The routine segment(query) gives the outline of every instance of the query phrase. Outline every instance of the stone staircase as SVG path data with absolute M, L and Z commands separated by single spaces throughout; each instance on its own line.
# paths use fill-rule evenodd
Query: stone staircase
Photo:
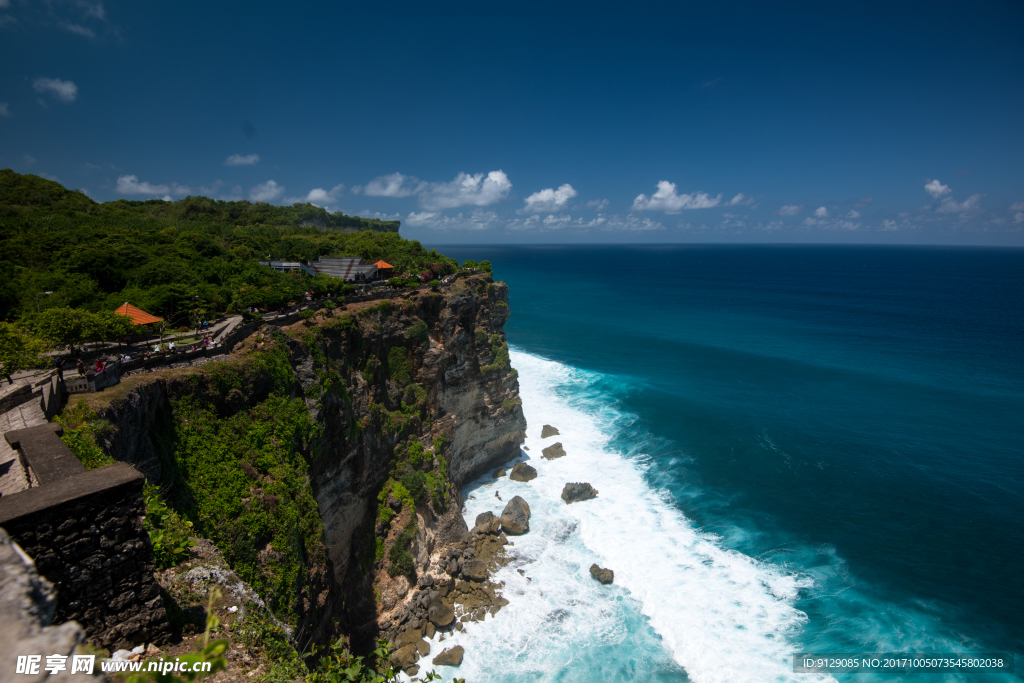
M 32 484 L 32 473 L 26 468 L 17 451 L 11 448 L 3 435 L 10 431 L 46 424 L 61 408 L 63 389 L 54 370 L 25 380 L 0 390 L 0 463 L 0 496 L 8 495 L 29 488 Z

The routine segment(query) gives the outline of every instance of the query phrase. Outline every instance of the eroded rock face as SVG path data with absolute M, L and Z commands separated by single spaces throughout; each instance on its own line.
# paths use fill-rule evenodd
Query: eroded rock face
M 590 572 L 592 576 L 603 584 L 606 585 L 613 583 L 614 573 L 612 570 L 606 568 L 602 568 L 595 563 L 590 568 Z
M 542 450 L 542 457 L 545 459 L 552 460 L 557 458 L 564 457 L 566 453 L 560 442 L 556 442 L 556 443 Z
M 506 504 L 501 516 L 501 527 L 508 534 L 517 535 L 526 534 L 529 530 L 529 524 L 530 510 L 529 506 L 525 500 L 519 496 L 515 496 Z
M 552 436 L 560 435 L 558 429 L 550 425 L 544 425 L 542 429 L 541 438 L 544 439 L 548 438 Z
M 561 494 L 561 498 L 568 504 L 575 502 L 591 499 L 597 496 L 598 492 L 591 484 L 583 482 L 584 483 L 566 483 Z
M 433 658 L 432 663 L 438 666 L 460 666 L 464 657 L 464 648 L 461 646 L 454 646 L 454 647 L 446 649 L 441 653 Z
M 509 476 L 510 480 L 524 482 L 531 481 L 537 477 L 537 470 L 531 466 L 523 462 L 518 462 L 513 468 Z

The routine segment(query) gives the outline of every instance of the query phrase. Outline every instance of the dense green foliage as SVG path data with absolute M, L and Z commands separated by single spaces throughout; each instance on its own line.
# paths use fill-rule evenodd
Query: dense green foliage
M 319 428 L 308 415 L 303 399 L 288 399 L 288 391 L 294 379 L 285 349 L 275 345 L 245 366 L 214 365 L 205 374 L 213 392 L 195 391 L 173 401 L 171 419 L 163 425 L 159 441 L 162 447 L 163 478 L 170 506 L 194 526 L 197 535 L 210 539 L 224 554 L 231 567 L 261 595 L 279 618 L 292 622 L 310 569 L 326 562 L 322 523 L 307 480 L 308 463 L 315 455 Z M 269 384 L 269 393 L 260 401 L 225 416 L 222 402 L 237 406 L 245 401 L 253 386 Z M 190 381 L 204 382 L 197 374 Z
M 156 487 L 146 483 L 144 490 L 144 496 L 146 504 L 146 513 L 144 519 L 144 526 L 150 538 L 155 558 L 155 569 L 162 570 L 176 565 L 188 558 L 188 550 L 196 545 L 191 539 L 193 532 L 193 524 L 183 519 L 167 505 Z
M 98 469 L 114 463 L 113 459 L 102 450 L 98 444 L 98 439 L 112 427 L 107 421 L 98 419 L 84 401 L 79 400 L 74 406 L 69 405 L 56 419 L 63 431 L 61 439 L 88 470 Z
M 56 182 L 0 169 L 0 321 L 24 317 L 35 311 L 37 292 L 54 292 L 39 299 L 40 308 L 70 307 L 110 311 L 127 301 L 178 326 L 227 311 L 276 308 L 309 290 L 322 294 L 343 288 L 338 280 L 322 275 L 316 277 L 279 273 L 256 263 L 260 259 L 313 260 L 320 256 L 357 256 L 371 260 L 383 259 L 395 266 L 395 273 L 444 275 L 456 271 L 458 263 L 397 235 L 398 223 L 332 214 L 310 204 L 283 207 L 262 203 L 217 201 L 197 196 L 171 202 L 157 200 L 96 203 L 80 192 L 68 190 Z

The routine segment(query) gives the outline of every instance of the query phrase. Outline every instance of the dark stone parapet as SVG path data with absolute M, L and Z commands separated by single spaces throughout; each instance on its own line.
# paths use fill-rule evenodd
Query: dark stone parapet
M 142 523 L 145 507 L 142 492 L 144 478 L 138 471 L 123 462 L 0 497 L 0 524 L 35 561 L 38 571 L 57 588 L 58 601 L 54 622 L 78 621 L 84 626 L 89 640 L 110 649 L 164 640 L 169 632 L 167 618 L 153 574 L 153 551 Z

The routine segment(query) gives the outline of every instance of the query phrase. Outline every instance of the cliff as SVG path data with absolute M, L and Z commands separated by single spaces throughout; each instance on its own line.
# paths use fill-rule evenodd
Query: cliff
M 136 465 L 179 513 L 222 550 L 231 568 L 256 589 L 278 617 L 291 626 L 296 647 L 345 634 L 355 650 L 366 651 L 381 633 L 391 638 L 422 618 L 433 581 L 455 583 L 456 566 L 448 560 L 465 550 L 471 537 L 461 515 L 461 484 L 517 456 L 526 426 L 518 396 L 518 379 L 509 362 L 503 327 L 509 316 L 507 285 L 480 274 L 435 291 L 419 289 L 392 300 L 346 306 L 284 329 L 264 327 L 233 350 L 230 362 L 130 377 L 119 388 L 87 398 L 97 417 L 112 426 L 102 432 L 102 446 L 114 458 Z

